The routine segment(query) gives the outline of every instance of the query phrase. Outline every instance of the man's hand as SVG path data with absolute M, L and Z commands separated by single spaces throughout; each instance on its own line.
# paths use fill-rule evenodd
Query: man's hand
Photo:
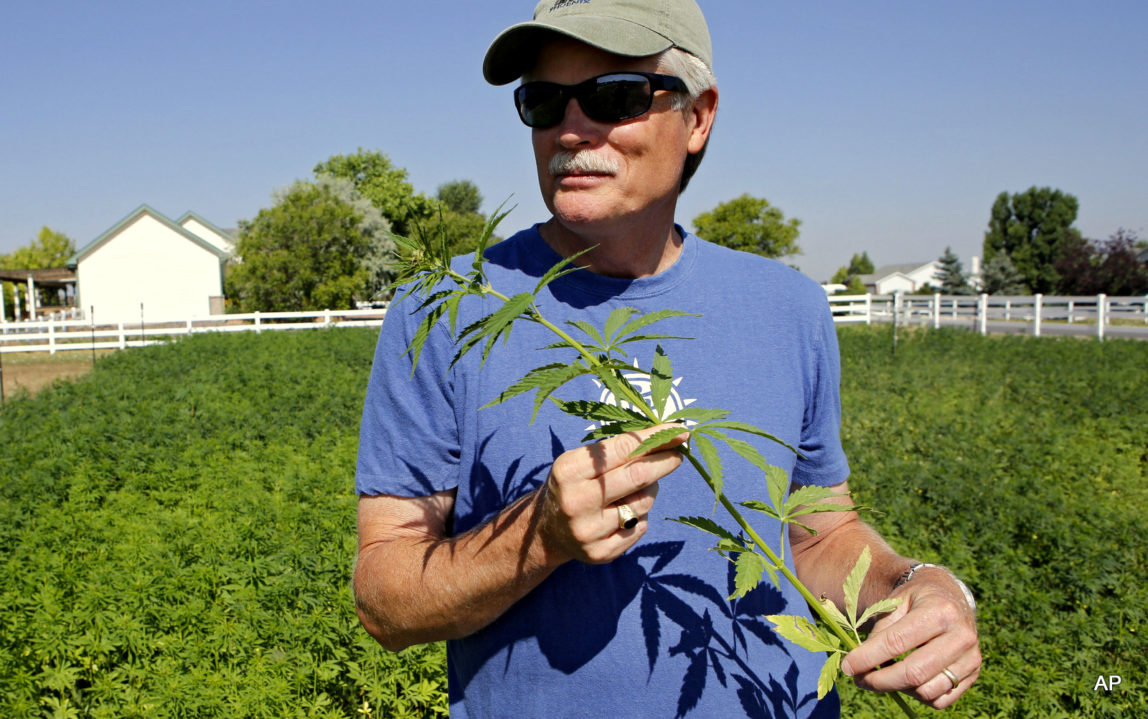
M 648 437 L 668 426 L 661 426 L 624 434 L 565 452 L 556 459 L 539 497 L 540 520 L 539 531 L 547 548 L 563 560 L 572 559 L 590 563 L 603 563 L 612 561 L 637 542 L 647 529 L 647 517 L 657 495 L 659 480 L 680 466 L 683 456 L 674 448 L 684 442 L 687 435 L 683 434 L 651 452 L 635 457 L 629 455 Z M 618 508 L 625 503 L 639 518 L 637 524 L 627 530 L 621 527 Z
M 901 691 L 910 694 L 931 707 L 942 709 L 954 703 L 978 678 L 982 661 L 978 645 L 975 614 L 957 584 L 946 571 L 940 568 L 919 569 L 910 581 L 893 591 L 890 596 L 904 599 L 899 607 L 876 622 L 868 640 L 848 654 L 842 665 L 843 673 L 853 676 L 858 687 L 880 692 Z M 906 652 L 910 652 L 902 661 L 893 661 Z M 946 670 L 956 677 L 956 683 L 946 674 Z

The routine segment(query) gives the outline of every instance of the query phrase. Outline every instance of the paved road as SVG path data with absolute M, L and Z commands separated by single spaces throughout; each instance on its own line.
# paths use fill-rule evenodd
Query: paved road
M 1068 323 L 1055 323 L 1046 321 L 1041 324 L 1041 336 L 1074 336 L 1095 338 L 1097 334 L 1096 324 Z M 1131 339 L 1148 340 L 1148 325 L 1106 325 L 1105 330 L 1105 339 Z M 1034 330 L 1032 323 L 989 320 L 986 325 L 990 334 L 1021 334 L 1032 335 Z M 967 319 L 955 320 L 941 318 L 941 326 L 960 327 L 978 331 L 980 326 L 976 321 Z

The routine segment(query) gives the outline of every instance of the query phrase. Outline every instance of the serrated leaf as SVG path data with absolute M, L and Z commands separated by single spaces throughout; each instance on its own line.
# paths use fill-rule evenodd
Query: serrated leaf
M 771 502 L 779 513 L 779 516 L 783 515 L 782 509 L 785 496 L 790 484 L 788 475 L 782 468 L 771 465 L 766 470 L 767 489 Z
M 484 225 L 476 246 L 472 267 L 476 274 L 481 276 L 483 263 L 485 259 L 485 251 L 494 231 L 504 218 L 512 212 L 516 205 L 504 211 L 501 210 L 509 200 L 509 198 L 498 206 Z M 447 252 L 444 244 L 442 252 L 445 259 Z M 440 221 L 440 227 L 444 225 Z
M 487 341 L 483 351 L 483 365 L 487 359 L 495 341 L 500 336 L 508 335 L 512 323 L 532 305 L 534 298 L 531 293 L 519 293 L 509 299 L 494 312 L 473 323 L 463 330 L 460 336 L 460 347 L 452 361 L 452 366 L 456 363 L 476 345 L 485 338 Z
M 605 344 L 605 342 L 597 327 L 588 322 L 581 320 L 570 320 L 567 324 L 578 329 L 602 348 Z M 560 342 L 548 347 L 552 348 L 564 348 L 568 346 L 565 342 Z
M 692 434 L 690 441 L 691 452 L 696 451 L 698 458 L 706 468 L 710 478 L 710 485 L 715 495 L 715 507 L 723 491 L 724 484 L 721 459 L 714 446 L 710 440 L 701 434 Z
M 837 652 L 831 653 L 823 666 L 820 673 L 818 683 L 818 700 L 822 699 L 834 688 L 836 680 L 839 674 L 844 655 Z
M 765 569 L 766 561 L 762 556 L 754 552 L 744 552 L 738 555 L 735 564 L 735 574 L 734 578 L 735 592 L 727 598 L 730 599 L 741 598 L 757 587 L 760 582 Z
M 821 607 L 842 627 L 852 627 L 848 620 L 833 601 L 822 595 L 818 601 Z
M 726 417 L 730 413 L 726 410 L 695 408 L 690 407 L 682 409 L 665 418 L 665 422 L 673 422 L 692 421 L 700 423 L 708 422 Z
M 761 453 L 750 443 L 730 437 L 723 437 L 723 439 L 735 452 L 759 469 L 768 476 L 769 469 L 772 467 Z
M 573 264 L 573 260 L 592 251 L 598 246 L 595 245 L 578 252 L 555 263 L 540 279 L 535 288 L 532 294 L 536 295 L 549 284 L 561 277 L 584 269 L 583 267 Z
M 715 546 L 711 548 L 711 551 L 716 551 L 723 554 L 728 553 L 752 552 L 752 550 L 739 540 L 733 539 L 734 540 L 722 538 Z
M 419 324 L 412 340 L 405 353 L 411 354 L 412 360 L 412 366 L 411 375 L 413 376 L 418 364 L 427 339 L 434 326 L 442 315 L 443 309 L 441 305 L 433 308 L 427 313 Z
M 737 537 L 713 520 L 708 518 L 695 516 L 685 516 L 676 518 L 671 520 L 700 530 L 714 535 L 738 544 L 744 551 L 744 546 Z
M 622 371 L 611 366 L 595 373 L 598 378 L 614 396 L 618 403 L 627 402 L 631 403 L 631 395 L 641 401 L 641 393 L 622 375 Z
M 659 344 L 655 350 L 650 376 L 651 390 L 651 403 L 655 413 L 659 418 L 663 415 L 665 404 L 671 392 L 673 378 L 671 361 Z
M 607 346 L 613 343 L 615 335 L 621 327 L 625 325 L 629 319 L 631 317 L 639 311 L 635 308 L 631 307 L 620 307 L 613 310 L 608 317 L 605 324 L 603 333 Z
M 650 420 L 640 413 L 614 404 L 585 400 L 567 401 L 555 400 L 564 413 L 579 417 L 593 422 L 626 422 L 637 421 L 651 424 Z
M 740 502 L 740 505 L 753 510 L 766 514 L 766 515 L 776 519 L 780 519 L 780 516 L 774 507 L 764 502 L 757 500 L 747 500 Z
M 687 433 L 689 430 L 684 427 L 677 426 L 673 427 L 669 427 L 659 430 L 642 441 L 637 448 L 630 453 L 629 457 L 635 457 L 646 453 L 663 445 L 677 437 Z
M 629 336 L 624 339 L 616 341 L 613 346 L 616 348 L 630 343 L 639 342 L 670 340 L 691 340 L 695 338 L 675 335 L 657 334 L 651 334 L 647 335 L 635 335 Z
M 846 613 L 850 620 L 852 626 L 857 627 L 856 615 L 861 588 L 871 562 L 871 553 L 867 544 L 846 579 L 843 586 L 846 608 Z
M 866 624 L 870 619 L 879 614 L 890 612 L 897 608 L 904 600 L 900 597 L 894 598 L 887 598 L 870 605 L 858 620 L 857 626 L 858 628 Z
M 742 422 L 725 420 L 711 423 L 714 427 L 733 430 L 751 434 L 765 438 L 775 442 L 789 449 L 799 456 L 801 456 L 797 450 L 789 444 L 772 434 L 762 429 L 750 424 Z
M 639 430 L 653 426 L 653 421 L 646 419 L 640 421 L 620 422 L 609 423 L 602 425 L 594 429 L 582 438 L 582 442 L 594 441 L 623 434 L 627 432 Z
M 572 366 L 564 363 L 553 363 L 544 366 L 532 369 L 524 376 L 501 392 L 497 398 L 480 407 L 480 410 L 502 403 L 515 396 L 549 384 L 555 376 L 563 376 Z
M 674 310 L 663 310 L 650 313 L 644 314 L 630 322 L 619 331 L 615 340 L 619 340 L 632 334 L 643 328 L 666 319 L 674 317 L 700 317 L 701 315 L 682 312 Z
M 814 505 L 823 500 L 836 496 L 840 496 L 829 487 L 825 487 L 813 485 L 804 485 L 795 490 L 784 503 L 783 511 L 786 515 L 790 513 L 800 506 L 805 505 Z
M 830 652 L 836 650 L 840 643 L 836 637 L 828 634 L 823 628 L 816 626 L 805 617 L 792 615 L 767 615 L 766 619 L 774 624 L 775 631 L 784 638 L 810 651 L 825 651 Z

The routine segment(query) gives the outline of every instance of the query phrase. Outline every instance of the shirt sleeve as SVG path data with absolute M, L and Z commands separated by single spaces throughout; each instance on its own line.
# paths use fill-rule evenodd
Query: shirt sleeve
M 836 330 L 827 302 L 817 319 L 817 331 L 814 338 L 812 364 L 801 436 L 798 448 L 802 456 L 798 458 L 791 479 L 798 484 L 830 486 L 846 481 L 850 470 L 840 439 L 841 410 L 840 387 L 841 365 Z
M 453 374 L 449 368 L 455 348 L 447 329 L 441 323 L 432 328 L 415 368 L 412 354 L 406 352 L 422 318 L 422 313 L 412 314 L 408 309 L 416 303 L 409 300 L 395 303 L 388 311 L 378 341 L 364 404 L 356 471 L 357 493 L 371 495 L 425 496 L 457 486 L 460 450 L 458 424 L 456 420 Z

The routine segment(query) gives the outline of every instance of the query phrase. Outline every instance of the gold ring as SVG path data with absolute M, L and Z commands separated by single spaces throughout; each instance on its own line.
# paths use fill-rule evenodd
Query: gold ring
M 630 507 L 624 503 L 619 503 L 617 506 L 619 514 L 619 525 L 620 529 L 631 529 L 638 523 L 638 517 Z
M 959 678 L 947 667 L 942 669 L 942 673 L 950 680 L 952 684 L 951 691 L 957 688 L 960 682 Z

